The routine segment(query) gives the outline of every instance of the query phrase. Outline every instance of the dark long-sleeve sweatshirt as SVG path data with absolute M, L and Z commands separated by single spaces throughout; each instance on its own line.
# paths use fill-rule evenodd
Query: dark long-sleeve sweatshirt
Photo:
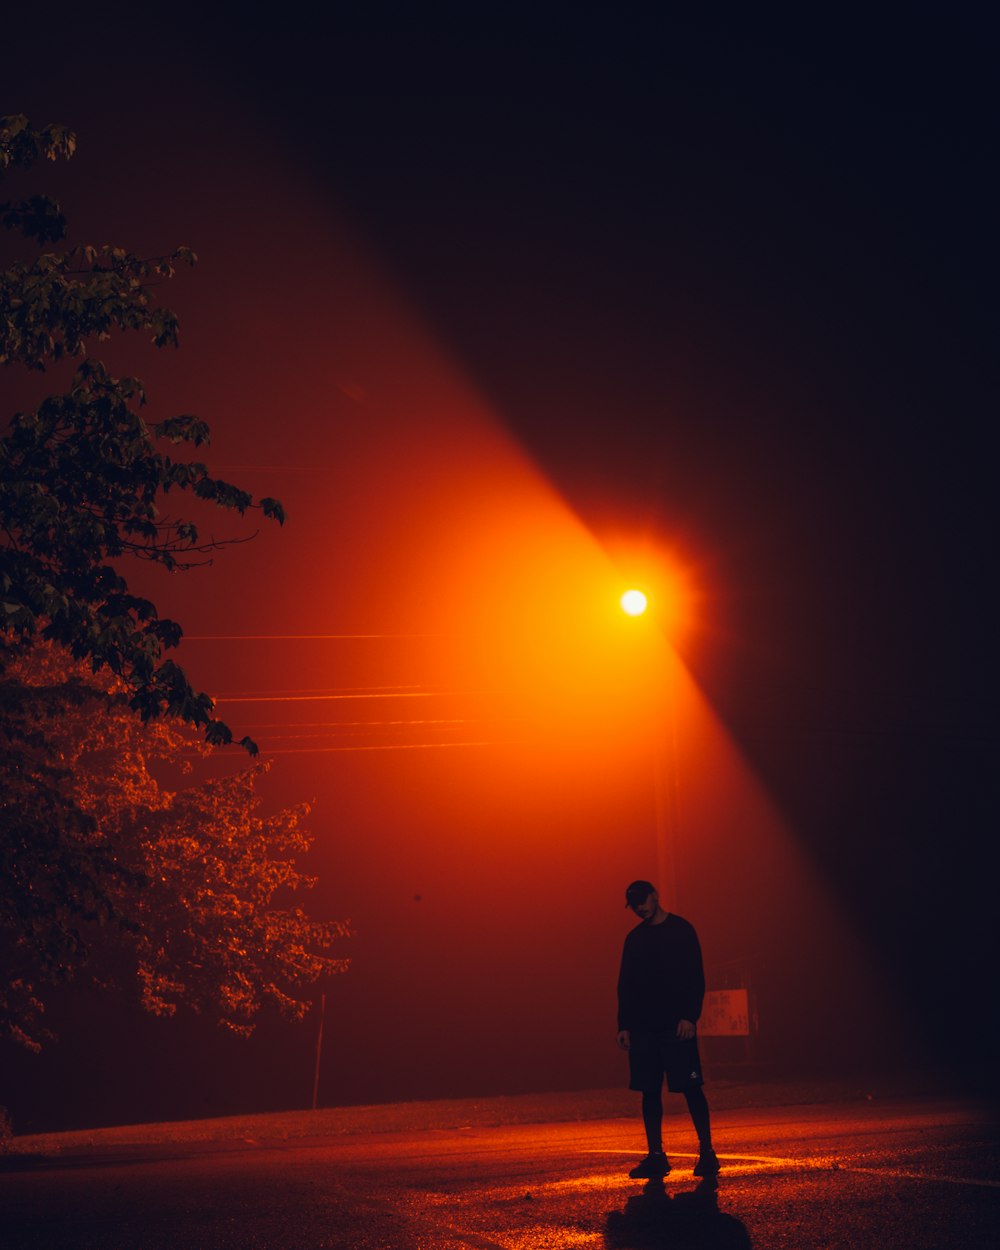
M 696 1023 L 700 1016 L 705 989 L 705 982 L 700 944 L 694 927 L 682 917 L 669 913 L 659 925 L 641 923 L 628 933 L 625 940 L 618 983 L 618 1029 L 623 1030 L 674 1030 L 681 1018 Z

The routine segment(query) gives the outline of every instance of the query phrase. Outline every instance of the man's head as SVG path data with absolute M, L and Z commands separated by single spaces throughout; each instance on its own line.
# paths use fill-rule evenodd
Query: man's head
M 648 921 L 658 913 L 659 907 L 658 893 L 650 881 L 638 880 L 631 883 L 626 890 L 626 906 L 644 921 Z

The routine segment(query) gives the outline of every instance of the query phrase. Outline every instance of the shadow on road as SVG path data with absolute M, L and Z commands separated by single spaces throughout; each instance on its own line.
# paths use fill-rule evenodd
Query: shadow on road
M 605 1228 L 605 1245 L 608 1250 L 696 1250 L 751 1250 L 751 1242 L 746 1227 L 739 1219 L 718 1210 L 718 1185 L 716 1179 L 705 1179 L 692 1191 L 668 1194 L 662 1180 L 648 1180 L 641 1194 L 629 1199 L 623 1211 L 609 1212 Z

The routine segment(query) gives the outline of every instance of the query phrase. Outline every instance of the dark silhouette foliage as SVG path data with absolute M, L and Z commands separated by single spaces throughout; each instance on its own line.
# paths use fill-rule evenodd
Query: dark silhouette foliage
M 0 365 L 40 371 L 63 359 L 80 360 L 68 390 L 45 399 L 33 412 L 11 414 L 0 440 L 0 632 L 7 637 L 40 636 L 56 642 L 97 670 L 108 668 L 125 684 L 132 708 L 145 720 L 167 714 L 202 728 L 209 743 L 230 743 L 232 731 L 213 714 L 212 698 L 193 689 L 181 667 L 164 655 L 182 638 L 179 624 L 160 616 L 154 603 L 130 592 L 122 567 L 131 559 L 152 561 L 173 572 L 207 562 L 212 552 L 234 540 L 203 539 L 194 521 L 170 514 L 169 502 L 184 493 L 240 515 L 255 511 L 283 523 L 281 502 L 267 496 L 256 501 L 249 492 L 209 474 L 206 464 L 159 450 L 163 444 L 186 453 L 210 441 L 206 422 L 185 413 L 151 424 L 142 417 L 147 397 L 138 378 L 114 376 L 92 353 L 92 346 L 123 330 L 145 332 L 158 348 L 178 345 L 178 318 L 156 303 L 152 286 L 173 276 L 178 264 L 195 264 L 195 254 L 186 247 L 156 258 L 140 258 L 118 247 L 85 245 L 15 261 L 0 272 Z M 0 118 L 0 176 L 42 161 L 73 156 L 77 139 L 65 126 L 34 127 L 21 115 Z M 27 239 L 43 245 L 64 238 L 67 223 L 56 201 L 37 195 L 0 202 L 0 222 Z M 256 755 L 251 738 L 240 744 Z
M 85 971 L 106 982 L 108 968 L 122 969 L 150 1012 L 171 1013 L 182 1005 L 211 1014 L 227 1027 L 246 1032 L 262 1004 L 269 1001 L 295 1016 L 306 1011 L 300 988 L 347 965 L 326 952 L 348 929 L 341 922 L 312 920 L 290 897 L 311 883 L 295 864 L 311 843 L 301 826 L 306 808 L 262 816 L 256 787 L 265 767 L 257 764 L 223 780 L 191 782 L 180 767 L 233 735 L 167 652 L 181 640 L 181 627 L 128 587 L 126 573 L 132 560 L 150 561 L 173 573 L 210 561 L 213 551 L 237 539 L 204 539 L 193 520 L 170 512 L 174 500 L 207 503 L 241 516 L 255 511 L 283 523 L 282 505 L 214 477 L 191 454 L 210 440 L 207 424 L 187 413 L 149 424 L 143 417 L 147 397 L 138 378 L 113 376 L 93 348 L 125 332 L 140 332 L 160 348 L 178 345 L 178 319 L 155 301 L 154 288 L 196 259 L 187 247 L 150 259 L 110 246 L 41 250 L 66 238 L 66 218 L 53 198 L 36 194 L 0 202 L 0 219 L 19 256 L 0 271 L 0 366 L 64 375 L 76 363 L 68 385 L 30 411 L 0 414 L 0 1030 L 36 1050 L 46 1035 L 42 1017 L 48 988 Z M 20 115 L 0 118 L 0 178 L 75 154 L 76 137 L 64 126 L 37 127 Z M 254 757 L 258 747 L 246 737 L 240 744 Z

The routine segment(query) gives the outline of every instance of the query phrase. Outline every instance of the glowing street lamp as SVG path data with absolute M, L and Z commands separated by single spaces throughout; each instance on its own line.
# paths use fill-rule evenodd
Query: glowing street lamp
M 625 613 L 630 616 L 640 616 L 646 611 L 648 604 L 647 596 L 640 590 L 632 588 L 624 592 L 620 599 L 620 606 Z

